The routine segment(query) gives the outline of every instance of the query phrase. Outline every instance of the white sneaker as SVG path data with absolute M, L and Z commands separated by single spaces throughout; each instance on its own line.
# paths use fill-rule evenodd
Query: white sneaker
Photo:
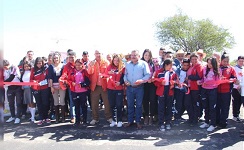
M 7 120 L 6 119 L 6 123 L 9 123 L 15 120 L 15 118 L 11 117 Z
M 123 123 L 121 121 L 117 123 L 117 127 L 119 127 L 119 128 L 123 126 Z
M 92 125 L 94 125 L 98 123 L 99 121 L 93 119 L 90 123 Z
M 116 124 L 115 120 L 114 122 L 113 120 L 110 124 L 110 127 L 114 127 Z
M 216 128 L 212 125 L 209 127 L 208 127 L 207 131 L 211 132 Z
M 19 124 L 20 123 L 20 119 L 18 118 L 16 118 L 14 124 Z
M 209 126 L 209 124 L 205 123 L 204 123 L 198 127 L 203 128 L 208 128 Z

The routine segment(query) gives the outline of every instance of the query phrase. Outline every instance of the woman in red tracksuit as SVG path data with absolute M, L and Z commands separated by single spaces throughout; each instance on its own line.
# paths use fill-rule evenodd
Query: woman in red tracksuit
M 67 81 L 71 91 L 72 99 L 74 103 L 75 107 L 75 112 L 76 116 L 75 121 L 74 127 L 75 126 L 79 125 L 81 121 L 80 118 L 80 106 L 82 109 L 83 120 L 83 124 L 87 124 L 87 98 L 86 100 L 87 95 L 87 91 L 90 84 L 90 82 L 87 71 L 84 67 L 81 59 L 77 59 L 75 62 L 75 68 L 68 71 L 68 77 Z
M 113 56 L 111 64 L 108 66 L 106 71 L 105 74 L 109 76 L 107 86 L 108 96 L 109 94 L 108 98 L 110 106 L 111 113 L 113 114 L 113 120 L 110 125 L 111 128 L 117 124 L 117 127 L 122 127 L 122 114 L 123 104 L 124 90 L 123 92 L 124 86 L 123 87 L 124 81 L 123 79 L 124 75 L 124 66 L 122 60 L 119 55 L 115 54 Z M 117 114 L 116 118 L 117 120 L 115 122 L 115 108 L 117 111 L 116 115 Z
M 166 129 L 171 129 L 171 121 L 173 113 L 172 114 L 173 96 L 174 92 L 173 87 L 174 89 L 174 84 L 176 83 L 177 77 L 176 73 L 172 70 L 172 60 L 170 59 L 166 59 L 163 64 L 163 67 L 154 74 L 154 83 L 157 88 L 156 93 L 156 94 L 158 97 L 158 117 L 160 129 L 161 131 L 165 131 L 165 126 L 166 124 Z M 165 125 L 164 123 L 165 121 Z
M 49 106 L 49 102 L 48 95 L 49 97 L 48 84 L 48 67 L 49 66 L 45 65 L 44 61 L 41 57 L 37 57 L 35 61 L 34 68 L 32 68 L 30 76 L 30 82 L 36 82 L 40 84 L 38 85 L 32 86 L 32 91 L 36 101 L 39 115 L 39 120 L 37 124 L 37 125 L 41 125 L 45 122 L 47 123 L 51 123 L 51 121 L 48 117 Z
M 227 126 L 227 120 L 229 113 L 230 104 L 231 98 L 231 94 L 233 86 L 233 82 L 228 83 L 220 84 L 218 87 L 218 98 L 216 108 L 216 118 L 217 116 L 216 122 L 219 127 L 224 128 Z M 230 80 L 231 79 L 237 79 L 236 73 L 234 69 L 234 68 L 229 65 L 229 56 L 225 51 L 221 57 L 221 61 L 220 68 L 222 72 L 222 79 Z
M 190 56 L 191 65 L 192 64 L 190 68 L 188 69 L 187 74 L 187 79 L 186 79 L 188 83 L 188 87 L 190 87 L 191 100 L 193 107 L 193 124 L 197 124 L 198 120 L 201 115 L 201 107 L 200 90 L 200 85 L 198 85 L 198 81 L 200 81 L 202 79 L 203 73 L 202 71 L 203 69 L 202 65 L 199 63 L 198 59 L 198 55 L 194 53 Z

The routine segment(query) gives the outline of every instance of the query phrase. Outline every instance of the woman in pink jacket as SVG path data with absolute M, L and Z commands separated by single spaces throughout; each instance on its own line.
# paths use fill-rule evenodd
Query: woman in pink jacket
M 207 128 L 207 131 L 212 131 L 215 129 L 216 123 L 216 112 L 217 94 L 217 90 L 218 84 L 217 84 L 220 79 L 221 75 L 221 71 L 218 65 L 216 58 L 208 58 L 207 60 L 207 64 L 203 69 L 202 88 L 201 94 L 202 98 L 202 103 L 203 107 L 205 110 L 205 122 L 199 127 L 202 128 Z M 211 123 L 210 121 L 211 119 Z

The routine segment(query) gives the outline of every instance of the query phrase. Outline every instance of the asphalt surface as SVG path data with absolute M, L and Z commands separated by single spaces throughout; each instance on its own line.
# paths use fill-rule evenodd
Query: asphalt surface
M 217 129 L 213 132 L 209 132 L 204 129 L 199 128 L 200 122 L 198 126 L 190 127 L 187 122 L 183 122 L 178 126 L 172 126 L 172 130 L 167 130 L 163 132 L 159 130 L 158 126 L 155 124 L 151 126 L 143 126 L 143 129 L 136 129 L 136 126 L 125 128 L 109 127 L 109 123 L 105 122 L 103 110 L 100 110 L 100 123 L 94 126 L 86 125 L 82 125 L 78 127 L 74 127 L 67 118 L 65 123 L 55 124 L 53 121 L 52 124 L 45 124 L 41 126 L 29 122 L 28 119 L 22 120 L 21 124 L 17 125 L 10 123 L 4 123 L 4 141 L 0 142 L 0 150 L 26 150 L 31 149 L 40 150 L 44 149 L 61 150 L 74 149 L 72 150 L 81 149 L 91 149 L 95 150 L 97 149 L 102 150 L 106 149 L 110 150 L 117 149 L 134 150 L 138 149 L 142 150 L 163 149 L 175 150 L 180 149 L 186 150 L 193 149 L 205 150 L 206 149 L 225 149 L 244 150 L 244 138 L 239 137 L 239 130 L 244 128 L 244 123 L 239 123 L 229 120 L 229 125 L 224 129 Z M 87 114 L 91 115 L 91 111 Z

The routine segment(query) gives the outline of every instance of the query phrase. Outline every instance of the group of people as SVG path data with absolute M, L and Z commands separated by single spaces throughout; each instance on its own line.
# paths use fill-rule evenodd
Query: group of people
M 51 123 L 50 113 L 55 115 L 56 123 L 65 122 L 65 118 L 68 110 L 72 124 L 77 127 L 80 123 L 87 124 L 89 119 L 92 126 L 99 122 L 99 106 L 102 100 L 105 113 L 105 117 L 111 127 L 122 127 L 123 123 L 122 119 L 125 108 L 127 112 L 127 123 L 123 125 L 130 128 L 135 122 L 138 129 L 142 128 L 141 118 L 144 125 L 151 125 L 158 121 L 160 131 L 170 130 L 173 124 L 178 125 L 182 120 L 183 113 L 187 110 L 188 118 L 188 122 L 190 126 L 198 125 L 199 119 L 204 115 L 205 120 L 200 126 L 200 128 L 207 128 L 207 131 L 214 131 L 216 127 L 225 128 L 227 125 L 231 99 L 233 106 L 233 120 L 240 122 L 240 108 L 244 101 L 244 56 L 238 56 L 236 66 L 230 66 L 229 61 L 229 56 L 225 51 L 222 55 L 219 53 L 215 53 L 204 61 L 206 55 L 202 49 L 192 53 L 187 53 L 182 50 L 175 52 L 160 47 L 159 56 L 153 58 L 151 50 L 145 49 L 141 56 L 139 50 L 134 50 L 129 54 L 125 55 L 117 54 L 109 54 L 106 59 L 99 50 L 95 50 L 95 60 L 89 60 L 89 56 L 87 51 L 83 52 L 82 57 L 76 55 L 75 51 L 68 49 L 66 60 L 62 60 L 60 52 L 49 53 L 48 58 L 42 57 L 33 58 L 34 52 L 30 50 L 20 63 L 18 67 L 12 66 L 8 60 L 3 60 L 3 68 L 2 73 L 4 81 L 7 87 L 7 97 L 9 104 L 11 116 L 6 122 L 8 123 L 14 121 L 15 125 L 21 122 L 21 117 L 26 116 L 27 106 L 31 115 L 30 121 L 35 122 L 39 125 L 46 123 Z M 87 118 L 88 103 L 92 111 L 92 119 Z M 38 118 L 35 118 L 36 108 L 36 104 L 37 106 Z M 15 103 L 16 101 L 17 113 L 15 113 Z

